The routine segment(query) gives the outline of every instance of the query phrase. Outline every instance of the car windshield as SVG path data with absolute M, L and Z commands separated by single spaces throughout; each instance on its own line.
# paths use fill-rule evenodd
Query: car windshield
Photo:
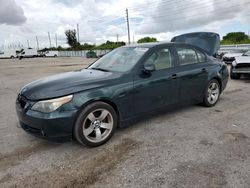
M 250 50 L 246 52 L 242 55 L 246 56 L 250 56 Z
M 149 48 L 135 47 L 123 47 L 114 50 L 110 52 L 98 60 L 90 66 L 89 65 L 88 69 L 95 69 L 104 71 L 119 72 L 126 72 L 133 68 L 134 66 L 138 61 L 145 53 L 148 49 Z

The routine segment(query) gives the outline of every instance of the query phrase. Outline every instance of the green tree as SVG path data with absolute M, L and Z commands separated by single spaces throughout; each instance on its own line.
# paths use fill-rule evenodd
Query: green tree
M 80 45 L 79 49 L 82 50 L 92 50 L 95 46 L 96 45 L 87 44 L 89 43 L 85 43 L 82 45 Z
M 122 41 L 120 42 L 105 41 L 107 42 L 102 44 L 98 46 L 97 45 L 95 49 L 105 50 L 108 49 L 112 50 L 113 49 L 126 45 L 126 43 Z
M 222 42 L 221 40 L 221 44 L 237 44 L 250 43 L 250 40 L 248 35 L 247 35 L 243 32 L 230 32 L 232 33 L 228 33 L 225 37 L 224 35 Z
M 157 39 L 152 37 L 153 38 L 149 37 L 145 37 L 140 39 L 136 42 L 139 43 L 146 43 L 153 42 L 157 42 Z
M 77 40 L 76 34 L 76 30 L 66 30 L 65 33 L 67 41 L 67 42 L 72 49 L 77 49 L 80 45 L 80 44 Z

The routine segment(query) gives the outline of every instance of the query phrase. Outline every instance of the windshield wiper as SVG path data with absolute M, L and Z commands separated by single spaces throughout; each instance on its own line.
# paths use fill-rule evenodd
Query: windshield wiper
M 106 72 L 111 72 L 109 70 L 97 67 L 91 67 L 90 69 L 103 71 Z

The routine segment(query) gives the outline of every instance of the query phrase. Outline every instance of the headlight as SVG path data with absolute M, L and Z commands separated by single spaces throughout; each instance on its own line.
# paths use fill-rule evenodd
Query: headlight
M 43 112 L 46 113 L 54 111 L 60 107 L 64 104 L 65 104 L 71 101 L 73 97 L 73 95 L 70 95 L 66 96 L 58 98 L 47 100 L 45 100 L 37 102 L 33 105 L 31 109 L 35 111 Z
M 235 62 L 234 60 L 232 63 L 232 66 L 236 66 L 237 64 L 236 60 Z

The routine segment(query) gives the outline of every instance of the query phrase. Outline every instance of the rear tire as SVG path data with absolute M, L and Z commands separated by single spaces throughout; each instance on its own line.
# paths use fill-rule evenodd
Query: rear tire
M 220 95 L 220 88 L 221 90 L 219 82 L 215 79 L 212 79 L 208 84 L 205 91 L 203 99 L 203 105 L 207 107 L 210 107 L 215 106 L 219 99 Z
M 94 147 L 99 146 L 107 142 L 113 135 L 117 127 L 118 122 L 117 115 L 115 111 L 109 104 L 102 102 L 94 102 L 83 109 L 81 113 L 79 115 L 76 122 L 73 132 L 74 136 L 79 143 L 83 145 L 88 145 L 86 146 Z

